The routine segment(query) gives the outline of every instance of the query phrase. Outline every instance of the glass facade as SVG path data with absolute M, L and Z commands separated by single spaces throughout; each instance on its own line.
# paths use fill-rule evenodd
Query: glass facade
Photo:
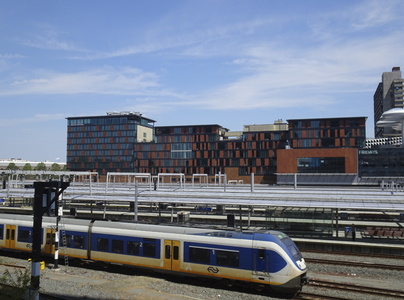
M 114 114 L 105 116 L 76 118 L 67 118 L 67 169 L 80 171 L 84 170 L 95 171 L 102 175 L 108 172 L 116 172 L 117 170 L 127 172 L 133 172 L 134 162 L 134 145 L 139 142 L 138 135 L 139 128 L 148 128 L 149 131 L 153 132 L 153 120 L 141 117 L 141 115 L 128 113 L 126 114 Z
M 360 177 L 369 177 L 373 176 L 377 177 L 384 176 L 404 176 L 404 148 L 379 148 L 375 149 L 358 149 L 358 173 Z
M 183 173 L 187 175 L 196 174 L 204 174 L 211 175 L 228 172 L 229 168 L 233 168 L 238 176 L 254 174 L 261 175 L 273 175 L 276 171 L 276 164 L 274 150 L 280 147 L 285 148 L 287 132 L 270 132 L 244 133 L 239 139 L 228 139 L 224 137 L 225 129 L 218 125 L 212 125 L 191 126 L 155 127 L 155 133 L 154 142 L 149 144 L 135 144 L 135 172 L 146 172 L 154 174 L 161 173 Z
M 297 158 L 297 165 L 298 173 L 345 173 L 345 157 L 307 157 L 303 158 Z
M 358 117 L 356 118 L 336 118 L 328 119 L 306 120 L 288 120 L 290 136 L 290 146 L 293 148 L 330 148 L 351 147 L 353 146 L 359 148 L 364 147 L 366 139 L 366 133 L 365 129 L 366 117 Z

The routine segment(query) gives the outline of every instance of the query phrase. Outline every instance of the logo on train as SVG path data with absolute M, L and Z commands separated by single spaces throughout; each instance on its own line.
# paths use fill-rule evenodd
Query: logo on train
M 32 245 L 30 244 L 26 244 L 26 248 L 31 249 L 32 249 Z
M 216 273 L 215 274 L 219 272 L 219 269 L 218 268 L 210 267 L 206 270 L 208 270 L 208 272 L 212 273 Z

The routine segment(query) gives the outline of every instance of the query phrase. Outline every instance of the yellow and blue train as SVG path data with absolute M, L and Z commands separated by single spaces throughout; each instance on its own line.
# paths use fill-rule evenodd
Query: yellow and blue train
M 286 234 L 278 231 L 253 232 L 247 231 L 242 232 L 143 224 L 101 221 L 95 221 L 64 218 L 65 237 L 67 253 L 69 257 L 129 265 L 165 272 L 170 272 L 182 275 L 210 277 L 230 282 L 236 281 L 243 284 L 267 287 L 273 291 L 285 294 L 296 294 L 308 280 L 306 275 L 307 271 L 305 261 L 295 244 Z M 33 216 L 28 216 L 0 214 L 0 248 L 17 251 L 31 251 L 32 237 Z M 43 217 L 42 242 L 41 248 L 43 254 L 50 255 L 54 253 L 54 240 L 56 219 L 51 217 Z M 62 248 L 62 236 L 59 240 Z

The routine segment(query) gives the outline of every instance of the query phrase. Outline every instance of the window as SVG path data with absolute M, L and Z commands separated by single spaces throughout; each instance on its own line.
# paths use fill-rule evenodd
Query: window
M 320 121 L 311 121 L 311 128 L 316 128 L 320 127 Z
M 143 246 L 143 256 L 150 257 L 155 257 L 156 249 L 156 248 L 155 244 L 149 243 L 144 243 Z
M 123 253 L 123 241 L 121 240 L 112 240 L 112 252 L 117 253 Z
M 307 157 L 305 158 L 297 158 L 297 163 L 298 173 L 345 173 L 345 157 Z
M 108 251 L 108 239 L 99 238 L 97 241 L 97 250 L 100 251 Z
M 135 255 L 139 255 L 139 242 L 128 241 L 127 244 L 127 254 Z
M 217 250 L 216 253 L 216 264 L 221 266 L 238 267 L 239 267 L 239 252 L 227 251 Z
M 24 230 L 19 230 L 18 235 L 18 241 L 21 242 L 29 242 L 30 231 Z
M 170 253 L 171 246 L 170 245 L 166 245 L 165 248 L 165 259 L 170 259 L 171 256 Z
M 210 250 L 208 249 L 203 248 L 189 247 L 189 261 L 192 262 L 200 263 L 205 264 L 209 264 L 210 262 Z
M 82 249 L 84 248 L 84 237 L 82 236 L 74 236 L 74 243 L 73 247 L 75 248 Z
M 64 237 L 65 237 L 66 243 L 66 247 L 71 247 L 71 240 L 72 236 L 71 235 L 67 235 L 67 233 Z M 61 235 L 61 237 L 59 241 L 59 245 L 63 247 L 64 247 L 63 241 L 63 235 Z
M 3 233 L 4 229 L 3 225 L 0 225 L 0 240 L 4 239 L 3 238 Z
M 179 248 L 178 246 L 174 246 L 173 257 L 174 260 L 178 260 L 179 258 Z

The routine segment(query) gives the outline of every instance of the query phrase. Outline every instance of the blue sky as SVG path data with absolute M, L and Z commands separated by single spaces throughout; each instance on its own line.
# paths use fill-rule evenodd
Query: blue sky
M 367 116 L 367 137 L 373 137 L 373 95 L 382 73 L 400 65 L 404 72 L 404 2 L 400 0 L 368 1 L 306 1 L 234 0 L 174 1 L 162 0 L 140 1 L 51 1 L 5 0 L 0 3 L 0 158 L 19 158 L 36 161 L 66 161 L 66 117 L 104 115 L 109 111 L 135 111 L 157 121 L 156 125 L 219 124 L 233 131 L 241 131 L 247 124 L 270 124 L 279 119 Z

